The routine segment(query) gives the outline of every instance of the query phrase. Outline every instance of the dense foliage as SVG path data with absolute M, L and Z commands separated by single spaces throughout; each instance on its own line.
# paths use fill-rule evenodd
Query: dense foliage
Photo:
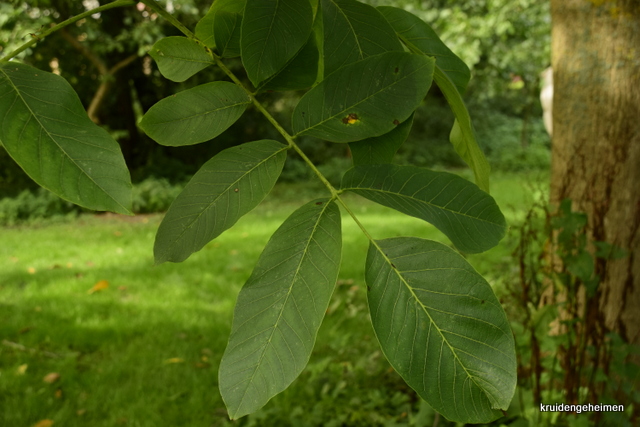
M 178 34 L 175 29 L 152 12 L 131 7 L 94 15 L 42 40 L 18 56 L 31 65 L 58 73 L 70 81 L 86 107 L 96 105 L 95 118 L 106 127 L 121 145 L 134 182 L 140 181 L 151 175 L 178 182 L 193 174 L 209 157 L 241 140 L 250 140 L 256 135 L 274 137 L 277 133 L 258 117 L 259 113 L 250 105 L 243 126 L 234 125 L 217 137 L 214 144 L 201 144 L 180 150 L 155 144 L 135 126 L 146 110 L 159 100 L 177 91 L 220 78 L 223 74 L 214 67 L 209 67 L 185 82 L 175 83 L 162 78 L 147 54 L 156 38 Z M 372 5 L 395 5 L 406 8 L 432 25 L 439 35 L 469 66 L 474 77 L 464 97 L 471 108 L 480 144 L 494 170 L 522 170 L 546 168 L 549 161 L 549 140 L 540 122 L 540 108 L 537 100 L 539 72 L 549 64 L 549 18 L 547 2 L 524 0 L 516 2 L 494 1 L 451 1 L 369 0 Z M 462 163 L 448 140 L 453 117 L 440 91 L 434 86 L 419 111 L 420 120 L 414 123 L 407 143 L 400 147 L 397 162 L 427 166 L 461 167 Z M 46 0 L 32 1 L 13 0 L 0 5 L 0 53 L 10 51 L 47 28 L 50 24 L 82 12 L 96 3 L 64 0 Z M 333 166 L 349 163 L 349 150 L 344 147 L 304 136 L 299 142 L 311 159 L 339 181 L 341 172 Z M 33 189 L 33 183 L 8 157 L 0 146 L 0 196 L 14 196 L 27 187 Z M 209 1 L 175 0 L 169 2 L 172 14 L 192 29 L 209 8 Z M 276 92 L 263 95 L 262 101 L 280 121 L 289 114 L 300 95 L 295 92 Z M 310 178 L 300 158 L 289 156 L 280 179 L 296 182 Z M 242 79 L 243 71 L 236 59 L 231 59 L 227 64 Z M 100 88 L 104 82 L 112 82 L 103 98 Z M 133 61 L 110 73 L 113 68 L 133 57 Z

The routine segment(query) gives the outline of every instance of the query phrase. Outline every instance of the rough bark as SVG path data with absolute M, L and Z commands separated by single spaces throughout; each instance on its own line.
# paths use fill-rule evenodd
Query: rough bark
M 619 260 L 599 261 L 595 269 L 601 280 L 596 299 L 600 320 L 607 330 L 616 331 L 629 342 L 640 344 L 640 0 L 551 0 L 553 28 L 552 33 L 552 64 L 554 72 L 553 133 L 551 188 L 551 202 L 556 205 L 565 198 L 573 199 L 575 210 L 586 212 L 589 217 L 589 239 L 611 243 L 628 251 L 630 256 Z

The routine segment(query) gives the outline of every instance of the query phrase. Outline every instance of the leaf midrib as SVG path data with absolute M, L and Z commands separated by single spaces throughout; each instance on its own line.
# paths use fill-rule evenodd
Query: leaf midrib
M 156 126 L 163 125 L 180 122 L 188 120 L 192 120 L 197 118 L 206 116 L 223 110 L 240 106 L 246 106 L 252 103 L 250 99 L 249 101 L 237 102 L 239 103 L 224 105 L 224 106 L 205 111 L 206 112 L 191 115 L 173 120 L 152 122 L 151 124 Z
M 488 223 L 488 224 L 500 227 L 502 225 L 482 218 L 476 217 L 457 211 L 452 210 L 445 207 L 442 207 L 423 200 L 417 199 L 413 197 L 398 193 L 387 190 L 376 189 L 372 188 L 366 188 L 352 187 L 350 188 L 344 188 L 343 191 L 353 191 L 357 193 L 359 191 L 366 191 L 377 192 L 385 194 L 389 194 L 400 197 L 416 201 L 447 212 L 453 215 L 458 215 L 466 217 L 470 219 Z
M 89 178 L 89 180 L 107 196 L 112 200 L 126 212 L 130 212 L 128 208 L 123 205 L 102 188 L 93 178 L 93 177 L 86 172 L 63 148 L 41 122 L 38 117 L 24 98 L 17 87 L 13 82 L 2 66 L 0 66 L 0 71 L 5 77 L 9 84 L 14 90 L 18 97 L 34 119 L 38 124 L 38 125 L 55 145 L 76 168 L 82 172 L 83 176 Z M 38 164 L 42 162 L 40 158 Z M 80 196 L 80 192 L 78 192 L 78 196 Z M 44 185 L 39 183 L 40 185 Z
M 348 24 L 349 28 L 350 29 L 357 46 L 359 54 L 358 56 L 360 60 L 364 58 L 364 52 L 361 46 L 359 38 L 348 16 L 338 4 L 335 0 L 328 0 L 337 8 L 339 12 L 344 18 Z

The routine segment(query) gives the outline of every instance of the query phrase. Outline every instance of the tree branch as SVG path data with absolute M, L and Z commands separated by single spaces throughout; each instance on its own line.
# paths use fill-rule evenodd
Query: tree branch
M 117 7 L 130 6 L 135 5 L 137 1 L 129 0 L 117 0 L 113 2 L 85 12 L 70 18 L 62 22 L 35 36 L 28 42 L 1 58 L 0 59 L 0 63 L 9 62 L 11 59 L 54 32 L 59 30 L 88 16 Z
M 93 64 L 99 72 L 102 77 L 110 72 L 102 59 L 96 55 L 93 51 L 83 44 L 75 37 L 69 33 L 66 29 L 60 29 L 60 35 Z

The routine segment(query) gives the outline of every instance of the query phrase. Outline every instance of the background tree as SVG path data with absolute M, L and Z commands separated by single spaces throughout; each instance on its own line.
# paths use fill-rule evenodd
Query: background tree
M 603 1 L 567 0 L 552 0 L 554 92 L 551 202 L 557 204 L 567 198 L 573 200 L 574 209 L 588 214 L 588 242 L 604 242 L 627 250 L 629 256 L 617 260 L 598 258 L 593 266 L 595 276 L 600 278 L 599 286 L 585 308 L 586 329 L 595 345 L 600 345 L 607 331 L 615 331 L 632 344 L 640 344 L 640 185 L 640 79 L 640 64 L 638 47 L 640 43 L 640 3 L 634 0 Z

